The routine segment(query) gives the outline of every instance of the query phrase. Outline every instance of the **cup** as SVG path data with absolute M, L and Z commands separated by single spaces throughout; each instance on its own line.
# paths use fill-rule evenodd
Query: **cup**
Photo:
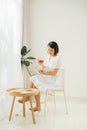
M 39 58 L 38 63 L 42 64 L 44 61 L 45 60 L 40 59 Z

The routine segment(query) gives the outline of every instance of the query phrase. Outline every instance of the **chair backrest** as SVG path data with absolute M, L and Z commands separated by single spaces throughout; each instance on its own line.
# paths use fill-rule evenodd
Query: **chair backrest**
M 63 68 L 59 70 L 57 76 L 56 84 L 58 84 L 59 88 L 65 89 L 64 88 L 64 69 Z
M 60 74 L 61 82 L 61 86 L 64 87 L 64 69 L 60 69 L 59 76 Z

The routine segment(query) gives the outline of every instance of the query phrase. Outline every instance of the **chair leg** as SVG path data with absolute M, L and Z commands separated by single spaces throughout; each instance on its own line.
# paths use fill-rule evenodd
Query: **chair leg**
M 45 96 L 45 105 L 44 112 L 44 116 L 46 116 L 46 112 L 47 102 L 47 97 L 48 91 L 47 89 Z
M 64 98 L 66 110 L 66 114 L 68 114 L 68 109 L 66 99 L 65 90 L 64 92 Z
M 44 116 L 46 116 L 46 112 L 47 102 L 47 98 L 49 90 L 47 90 L 45 96 L 45 107 L 44 112 Z M 54 106 L 56 110 L 56 102 L 55 95 L 55 91 L 53 91 L 53 95 L 52 95 L 54 99 Z
M 55 97 L 56 99 L 55 95 L 55 91 L 53 91 L 54 95 L 53 93 L 54 101 L 54 105 L 56 111 L 56 101 Z

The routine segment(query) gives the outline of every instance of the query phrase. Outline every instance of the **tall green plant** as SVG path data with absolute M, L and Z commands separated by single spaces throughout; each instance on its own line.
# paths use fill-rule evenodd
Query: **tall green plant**
M 31 62 L 32 64 L 31 60 L 35 60 L 36 58 L 35 57 L 27 56 L 28 54 L 31 50 L 31 49 L 28 50 L 26 46 L 23 46 L 21 50 L 21 65 L 23 66 L 24 65 L 28 67 L 29 65 L 30 67 Z

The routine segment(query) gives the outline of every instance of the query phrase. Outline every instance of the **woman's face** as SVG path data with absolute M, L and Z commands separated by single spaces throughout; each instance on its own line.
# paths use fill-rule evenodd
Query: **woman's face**
M 49 46 L 48 47 L 47 53 L 52 56 L 55 56 L 54 51 L 54 49 Z

